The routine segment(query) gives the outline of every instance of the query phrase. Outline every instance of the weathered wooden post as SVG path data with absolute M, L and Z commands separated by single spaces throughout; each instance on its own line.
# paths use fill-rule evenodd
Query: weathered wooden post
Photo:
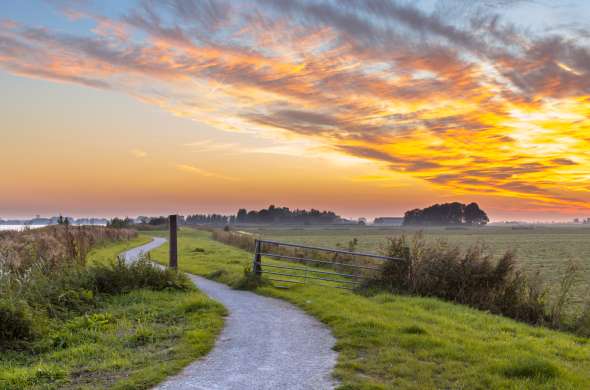
M 169 268 L 177 269 L 177 227 L 177 215 L 170 215 L 169 218 Z
M 256 277 L 261 277 L 262 273 L 261 258 L 261 241 L 259 240 L 255 240 L 255 249 L 253 261 L 253 270 Z

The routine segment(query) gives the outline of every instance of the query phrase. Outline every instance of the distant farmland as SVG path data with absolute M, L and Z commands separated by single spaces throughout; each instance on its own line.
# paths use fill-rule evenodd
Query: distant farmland
M 574 259 L 580 266 L 580 273 L 576 291 L 577 295 L 585 294 L 590 278 L 590 227 L 572 225 L 560 226 L 544 225 L 529 229 L 513 229 L 509 226 L 491 226 L 451 230 L 440 227 L 419 229 L 415 228 L 362 226 L 298 227 L 275 227 L 269 226 L 246 229 L 250 232 L 275 240 L 320 246 L 334 247 L 338 246 L 347 247 L 349 242 L 355 238 L 359 241 L 355 250 L 377 252 L 388 237 L 404 234 L 411 235 L 420 231 L 429 239 L 442 239 L 466 247 L 481 241 L 489 245 L 494 254 L 499 255 L 509 249 L 515 250 L 520 264 L 527 272 L 532 273 L 539 271 L 542 278 L 551 284 L 555 284 L 559 280 L 567 262 Z

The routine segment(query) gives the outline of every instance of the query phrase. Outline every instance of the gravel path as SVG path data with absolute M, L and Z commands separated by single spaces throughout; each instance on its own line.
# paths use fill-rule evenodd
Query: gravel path
M 335 388 L 335 383 L 331 377 L 331 373 L 336 363 L 337 354 L 332 350 L 335 340 L 326 326 L 285 301 L 261 296 L 250 292 L 233 290 L 225 285 L 196 276 L 189 275 L 199 289 L 215 300 L 223 304 L 229 311 L 224 328 L 213 349 L 206 357 L 189 365 L 179 374 L 159 385 L 155 389 L 246 390 L 275 390 L 308 389 L 321 390 Z M 163 244 L 166 240 L 162 238 L 155 238 L 152 242 L 141 247 L 125 252 L 125 258 L 132 262 L 140 254 Z
M 122 254 L 126 262 L 135 261 L 139 256 L 148 252 L 164 244 L 167 240 L 163 238 L 159 237 L 155 237 L 152 241 L 148 243 L 133 249 L 127 251 Z

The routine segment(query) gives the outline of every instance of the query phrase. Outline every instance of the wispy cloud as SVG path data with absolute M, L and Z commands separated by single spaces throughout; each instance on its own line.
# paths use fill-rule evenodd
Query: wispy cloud
M 218 179 L 224 180 L 235 181 L 241 180 L 238 178 L 224 175 L 213 172 L 188 164 L 177 164 L 176 167 L 179 171 L 195 174 L 200 176 Z
M 140 1 L 138 6 L 115 17 L 94 14 L 82 5 L 76 5 L 76 16 L 96 24 L 86 35 L 8 23 L 0 23 L 0 67 L 17 74 L 122 91 L 178 115 L 194 119 L 224 130 L 286 135 L 293 139 L 322 145 L 333 152 L 365 160 L 458 193 L 478 193 L 521 198 L 553 208 L 588 208 L 590 189 L 586 183 L 590 173 L 590 52 L 587 38 L 580 29 L 560 28 L 548 34 L 533 32 L 508 21 L 502 12 L 510 8 L 490 7 L 491 2 L 438 1 L 433 11 L 408 2 L 391 0 L 329 1 L 300 0 L 212 1 L 171 0 L 166 2 Z M 202 151 L 241 152 L 239 145 L 199 141 L 186 146 Z M 310 152 L 285 144 L 253 149 L 249 151 L 289 154 Z M 186 164 L 176 168 L 204 176 L 234 180 Z M 523 2 L 508 1 L 502 7 L 518 6 Z M 60 3 L 71 12 L 72 3 Z
M 197 152 L 217 152 L 215 153 L 224 152 L 230 153 L 234 152 L 238 152 L 242 149 L 238 144 L 234 143 L 220 143 L 209 140 L 202 140 L 183 144 L 191 150 Z

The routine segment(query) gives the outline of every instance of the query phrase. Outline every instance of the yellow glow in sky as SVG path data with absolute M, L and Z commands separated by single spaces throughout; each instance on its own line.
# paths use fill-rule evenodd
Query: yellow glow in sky
M 62 4 L 39 16 L 12 5 L 0 23 L 1 192 L 0 216 L 58 213 L 111 215 L 180 212 L 233 212 L 239 207 L 263 207 L 269 204 L 332 209 L 346 216 L 400 215 L 407 209 L 447 201 L 479 201 L 494 219 L 566 219 L 590 215 L 590 53 L 587 38 L 567 39 L 573 32 L 558 30 L 549 38 L 541 18 L 524 27 L 515 16 L 526 11 L 526 5 L 509 5 L 495 10 L 499 20 L 487 8 L 467 7 L 452 18 L 424 4 L 383 2 L 378 10 L 362 2 L 259 2 L 194 2 L 190 12 L 175 2 L 146 2 L 137 7 L 107 9 L 85 4 Z M 476 14 L 478 23 L 452 22 L 471 19 Z

